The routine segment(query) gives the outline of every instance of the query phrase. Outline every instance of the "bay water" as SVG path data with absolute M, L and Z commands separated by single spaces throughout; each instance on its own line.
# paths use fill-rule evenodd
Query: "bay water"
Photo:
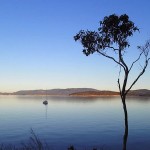
M 65 97 L 55 96 L 48 97 L 48 105 L 43 105 L 43 101 L 45 100 L 45 96 L 4 96 L 0 95 L 0 143 L 6 144 L 12 144 L 18 146 L 22 143 L 28 142 L 31 135 L 30 132 L 32 128 L 33 132 L 40 138 L 40 140 L 48 144 L 49 148 L 55 150 L 66 150 L 71 145 L 75 145 L 73 146 L 80 150 L 86 149 L 89 150 L 93 148 L 93 147 L 102 148 L 105 150 L 122 150 L 122 142 L 124 131 L 124 116 L 123 109 L 120 97 Z M 127 146 L 127 150 L 150 150 L 150 98 L 136 97 L 127 98 L 127 104 L 129 120 L 129 134 Z

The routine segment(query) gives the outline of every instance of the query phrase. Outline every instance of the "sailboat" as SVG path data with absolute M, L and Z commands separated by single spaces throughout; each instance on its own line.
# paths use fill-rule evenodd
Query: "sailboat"
M 46 100 L 42 102 L 44 103 L 42 104 L 47 105 L 48 103 L 48 101 Z
M 47 97 L 47 90 L 46 92 L 46 100 L 43 101 L 43 104 L 46 105 L 48 104 Z

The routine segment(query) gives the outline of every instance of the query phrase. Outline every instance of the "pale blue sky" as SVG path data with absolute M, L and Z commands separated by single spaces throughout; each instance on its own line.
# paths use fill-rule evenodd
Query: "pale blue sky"
M 82 54 L 82 48 L 80 43 L 74 42 L 73 37 L 80 29 L 87 29 L 96 30 L 99 25 L 99 21 L 103 19 L 104 16 L 115 13 L 119 15 L 122 14 L 127 13 L 132 21 L 140 28 L 140 33 L 134 35 L 130 42 L 133 45 L 130 50 L 126 55 L 128 63 L 136 57 L 136 45 L 142 45 L 146 40 L 150 38 L 150 8 L 149 10 L 150 0 L 144 0 L 140 1 L 134 0 L 94 0 L 90 1 L 84 0 L 11 0 L 0 0 L 0 92 L 6 92 L 27 89 L 45 89 L 58 88 L 85 87 L 96 88 L 102 90 L 118 90 L 117 84 L 118 70 L 116 64 L 102 57 L 95 54 L 95 55 L 87 57 Z M 133 89 L 142 88 L 150 89 L 150 84 L 149 80 L 150 72 L 150 67 L 148 67 L 146 72 Z M 141 69 L 138 65 L 132 74 L 134 76 Z M 129 82 L 135 78 L 131 77 Z

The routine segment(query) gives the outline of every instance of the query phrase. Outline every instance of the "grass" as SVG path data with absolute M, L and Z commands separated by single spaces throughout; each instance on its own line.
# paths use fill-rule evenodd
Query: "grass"
M 32 128 L 30 132 L 31 134 L 31 135 L 29 139 L 29 142 L 25 144 L 26 143 L 21 143 L 21 146 L 19 147 L 14 146 L 16 145 L 10 145 L 12 144 L 7 145 L 1 144 L 0 146 L 0 150 L 54 150 L 50 148 L 47 143 L 42 142 L 38 136 L 34 133 L 33 129 Z M 104 150 L 103 146 L 102 148 L 98 148 L 86 149 L 86 148 L 82 150 Z M 67 148 L 65 149 L 68 150 L 78 150 L 72 145 Z M 61 150 L 60 148 L 59 150 Z

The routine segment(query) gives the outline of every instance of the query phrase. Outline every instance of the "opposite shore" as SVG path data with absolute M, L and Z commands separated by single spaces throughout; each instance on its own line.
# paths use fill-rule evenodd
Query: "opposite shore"
M 46 95 L 49 96 L 66 97 L 116 97 L 120 96 L 119 92 L 113 91 L 104 90 L 100 90 L 89 88 L 69 88 L 65 89 L 58 89 L 42 90 L 21 90 L 16 92 L 8 93 L 4 93 L 0 92 L 0 95 L 10 95 L 33 96 L 42 96 Z M 136 90 L 131 90 L 128 94 L 128 96 L 141 97 L 150 97 L 150 90 L 146 89 L 140 89 Z

